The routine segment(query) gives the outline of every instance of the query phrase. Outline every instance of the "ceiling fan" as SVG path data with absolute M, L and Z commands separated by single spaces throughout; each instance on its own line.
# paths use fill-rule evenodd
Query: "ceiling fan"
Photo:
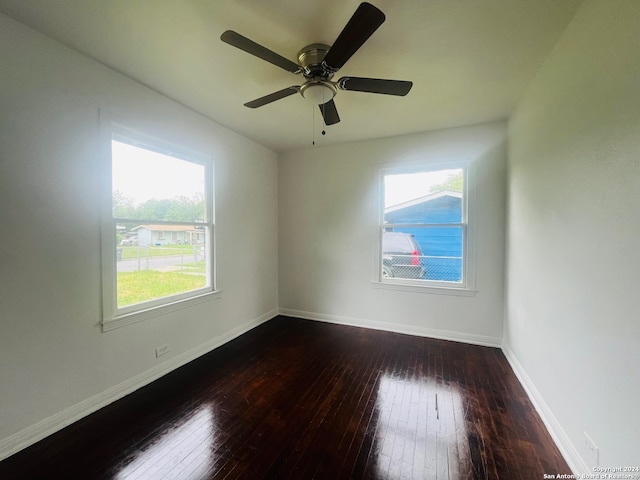
M 402 96 L 406 95 L 414 83 L 407 81 L 354 77 L 342 77 L 337 82 L 331 80 L 335 74 L 382 24 L 385 20 L 385 14 L 370 3 L 361 3 L 332 46 L 317 43 L 306 46 L 298 54 L 298 64 L 231 30 L 225 31 L 221 36 L 222 41 L 295 74 L 302 74 L 306 80 L 302 85 L 288 87 L 244 104 L 248 108 L 257 108 L 297 93 L 319 105 L 325 124 L 332 125 L 341 121 L 333 98 L 339 90 L 343 90 Z

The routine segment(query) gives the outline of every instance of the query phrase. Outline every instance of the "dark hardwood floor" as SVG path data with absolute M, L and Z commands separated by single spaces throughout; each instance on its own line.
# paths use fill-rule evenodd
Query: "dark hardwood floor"
M 0 479 L 348 479 L 543 479 L 543 474 L 571 473 L 499 349 L 294 319 L 280 316 L 203 357 L 0 463 Z

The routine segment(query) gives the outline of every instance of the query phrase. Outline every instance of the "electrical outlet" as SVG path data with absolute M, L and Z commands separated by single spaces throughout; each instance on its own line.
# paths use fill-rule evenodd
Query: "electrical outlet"
M 158 358 L 166 354 L 170 351 L 169 346 L 170 345 L 166 344 L 156 348 L 156 358 Z
M 593 458 L 595 462 L 595 466 L 599 466 L 599 449 L 595 443 L 587 433 L 583 431 L 584 435 L 584 443 L 586 448 Z

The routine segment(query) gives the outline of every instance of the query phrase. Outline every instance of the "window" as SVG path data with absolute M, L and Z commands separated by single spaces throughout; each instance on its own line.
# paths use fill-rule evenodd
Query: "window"
M 470 286 L 470 263 L 468 252 L 469 237 L 467 199 L 468 169 L 466 165 L 460 163 L 441 167 L 386 168 L 380 171 L 381 197 L 379 240 L 379 253 L 377 261 L 378 279 L 380 283 L 465 290 Z
M 214 235 L 212 177 L 212 161 L 207 158 L 112 124 L 111 135 L 105 147 L 108 151 L 105 169 L 110 179 L 108 191 L 105 195 L 105 210 L 103 224 L 103 296 L 105 328 L 135 322 L 181 306 L 187 300 L 204 297 L 214 291 L 213 244 Z

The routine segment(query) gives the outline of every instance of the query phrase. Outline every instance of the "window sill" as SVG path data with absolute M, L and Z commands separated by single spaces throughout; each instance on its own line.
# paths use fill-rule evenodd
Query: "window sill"
M 176 301 L 171 303 L 161 305 L 143 310 L 120 315 L 112 319 L 102 321 L 102 331 L 105 332 L 143 321 L 152 318 L 188 308 L 192 306 L 214 300 L 220 299 L 222 295 L 222 291 L 212 291 L 193 297 Z
M 458 287 L 439 286 L 429 285 L 423 285 L 392 283 L 373 281 L 371 286 L 375 289 L 391 290 L 427 294 L 461 296 L 471 297 L 476 295 L 477 291 L 468 288 Z

